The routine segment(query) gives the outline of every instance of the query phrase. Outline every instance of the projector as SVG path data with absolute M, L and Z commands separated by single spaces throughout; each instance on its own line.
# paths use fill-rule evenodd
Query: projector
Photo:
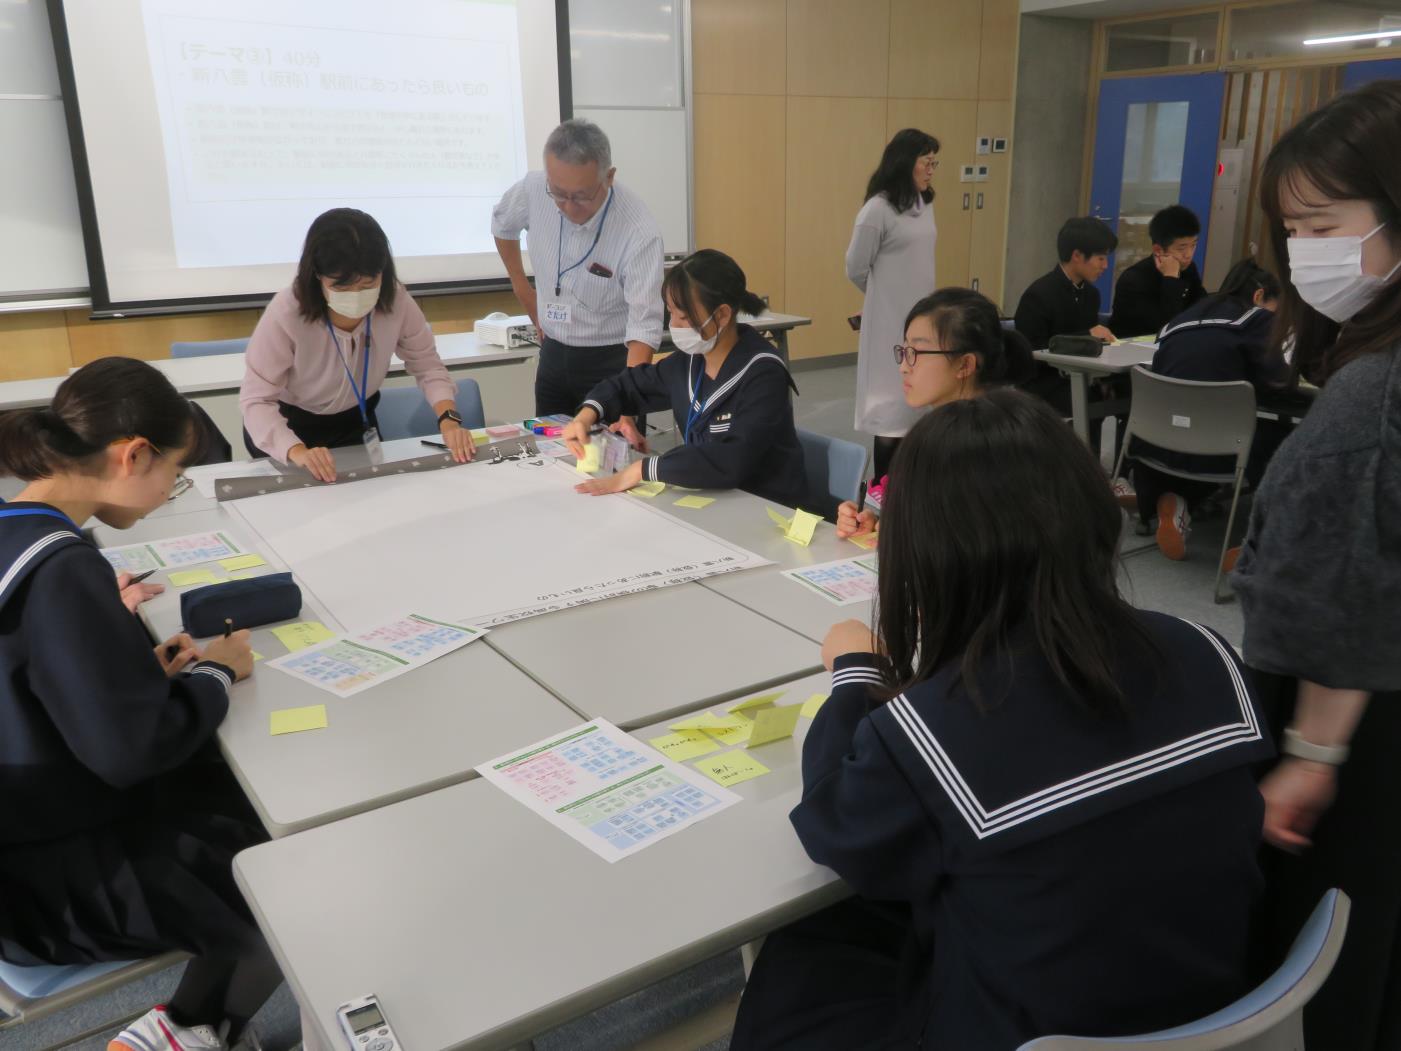
M 539 342 L 539 335 L 528 314 L 509 316 L 501 312 L 494 312 L 486 317 L 475 321 L 474 326 L 474 333 L 479 341 L 502 346 L 509 349 L 528 344 L 535 344 Z

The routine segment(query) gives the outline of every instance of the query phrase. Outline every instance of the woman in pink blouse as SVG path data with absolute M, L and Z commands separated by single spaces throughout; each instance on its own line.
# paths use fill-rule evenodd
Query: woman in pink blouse
M 388 240 L 375 219 L 359 210 L 338 207 L 319 216 L 308 231 L 295 281 L 273 298 L 256 327 L 246 352 L 246 370 L 240 394 L 245 444 L 251 454 L 301 466 L 321 481 L 335 481 L 335 465 L 330 448 L 377 442 L 376 404 L 393 355 L 396 351 L 436 414 L 445 445 L 460 463 L 473 457 L 473 440 L 455 410 L 456 387 L 437 353 L 434 338 L 422 311 L 397 279 Z

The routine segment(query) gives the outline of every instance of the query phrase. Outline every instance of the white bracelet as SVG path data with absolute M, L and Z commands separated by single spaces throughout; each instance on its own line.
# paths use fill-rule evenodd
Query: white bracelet
M 1306 740 L 1292 726 L 1284 729 L 1284 739 L 1281 750 L 1286 755 L 1331 766 L 1339 766 L 1347 760 L 1350 750 L 1349 745 L 1321 745 Z

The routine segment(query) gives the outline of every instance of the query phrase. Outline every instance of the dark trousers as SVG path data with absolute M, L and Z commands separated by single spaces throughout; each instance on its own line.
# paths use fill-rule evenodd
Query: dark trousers
M 358 405 L 338 413 L 326 414 L 313 413 L 299 407 L 279 402 L 279 410 L 296 437 L 309 448 L 334 448 L 361 445 L 364 438 L 365 426 Z M 380 399 L 380 392 L 376 391 L 367 401 L 367 412 L 370 425 L 377 427 L 376 408 Z M 258 448 L 245 428 L 243 434 L 245 447 L 253 458 L 268 457 L 268 453 Z
M 627 347 L 621 344 L 592 347 L 574 347 L 545 336 L 540 351 L 535 382 L 535 415 L 565 414 L 573 416 L 599 382 L 624 370 L 627 366 Z
M 1337 797 L 1313 831 L 1313 846 L 1296 855 L 1265 847 L 1261 858 L 1267 885 L 1261 928 L 1261 976 L 1280 962 L 1303 924 L 1326 890 L 1338 886 L 1352 898 L 1352 910 L 1342 951 L 1330 977 L 1304 1012 L 1306 1045 L 1336 1051 L 1393 1051 L 1401 1046 L 1401 832 L 1395 819 L 1401 786 L 1401 693 L 1375 694 L 1352 738 L 1350 756 L 1339 772 Z M 1292 718 L 1297 688 L 1296 679 L 1252 672 L 1265 715 L 1277 737 Z
M 1174 493 L 1186 501 L 1190 510 L 1219 488 L 1215 483 L 1190 480 L 1163 473 L 1139 463 L 1132 463 L 1132 471 L 1140 518 L 1147 524 L 1155 516 L 1158 497 L 1165 493 Z M 1271 458 L 1293 428 L 1283 421 L 1259 420 L 1246 466 L 1245 477 L 1252 490 L 1257 489 Z M 1144 452 L 1169 464 L 1208 473 L 1233 473 L 1236 468 L 1234 458 L 1201 457 L 1182 454 Z M 1136 442 L 1130 454 L 1137 448 L 1152 449 Z

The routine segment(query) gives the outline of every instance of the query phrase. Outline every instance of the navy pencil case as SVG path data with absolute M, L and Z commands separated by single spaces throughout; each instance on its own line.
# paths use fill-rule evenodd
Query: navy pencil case
M 226 620 L 231 620 L 235 631 L 299 617 L 302 605 L 302 596 L 289 571 L 200 587 L 181 594 L 181 613 L 185 631 L 196 638 L 223 634 Z

